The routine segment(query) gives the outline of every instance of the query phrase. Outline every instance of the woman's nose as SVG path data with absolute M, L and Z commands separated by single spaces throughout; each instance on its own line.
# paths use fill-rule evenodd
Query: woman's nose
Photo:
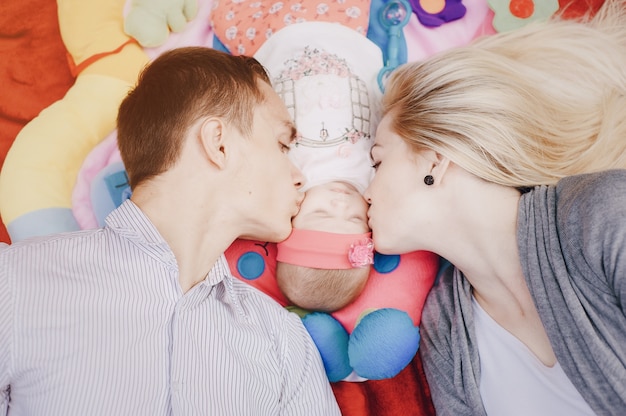
M 369 205 L 371 205 L 370 188 L 371 187 L 368 187 L 363 194 L 363 198 L 366 200 Z

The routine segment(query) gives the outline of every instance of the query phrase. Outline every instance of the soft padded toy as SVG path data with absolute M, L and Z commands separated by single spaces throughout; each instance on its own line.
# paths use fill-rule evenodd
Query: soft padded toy
M 403 255 L 383 255 L 376 253 L 373 267 L 365 289 L 355 302 L 330 314 L 291 308 L 299 314 L 321 353 L 329 380 L 334 382 L 339 380 L 360 381 L 367 379 L 382 379 L 394 377 L 412 360 L 418 349 L 421 312 L 426 296 L 434 281 L 439 265 L 438 256 L 428 252 L 415 252 Z M 275 278 L 276 256 L 276 244 L 245 240 L 238 240 L 226 251 L 226 257 L 235 276 L 266 293 L 286 308 L 290 304 L 279 290 Z
M 527 0 L 489 0 L 488 2 L 495 14 L 493 21 L 493 26 L 498 32 L 502 32 L 512 30 L 519 28 L 532 21 L 541 20 L 546 20 L 556 12 L 559 8 L 559 0 L 543 0 L 539 1 Z
M 460 18 L 465 15 L 466 9 L 461 0 L 410 0 L 414 11 L 421 23 L 426 26 L 433 27 L 437 27 L 443 24 Z
M 140 70 L 149 60 L 144 51 L 122 31 L 124 0 L 57 0 L 61 35 L 68 52 L 68 59 L 77 79 L 64 97 L 44 110 L 20 131 L 8 153 L 0 177 L 0 210 L 12 240 L 17 241 L 31 236 L 80 229 L 72 213 L 71 196 L 76 177 L 83 161 L 91 149 L 114 129 L 117 107 L 135 81 Z
M 132 0 L 130 9 L 124 21 L 124 29 L 127 34 L 135 39 L 144 47 L 154 47 L 159 46 L 165 43 L 170 34 L 170 30 L 174 32 L 180 32 L 185 29 L 187 22 L 196 17 L 198 10 L 197 0 Z

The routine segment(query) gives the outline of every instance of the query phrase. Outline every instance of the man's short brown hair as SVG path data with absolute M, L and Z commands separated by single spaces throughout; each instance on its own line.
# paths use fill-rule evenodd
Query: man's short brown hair
M 265 99 L 258 85 L 258 79 L 270 83 L 267 73 L 261 64 L 253 58 L 244 56 L 234 56 L 210 48 L 200 47 L 184 47 L 165 52 L 143 70 L 136 86 L 121 103 L 117 119 L 119 149 L 128 174 L 131 188 L 165 171 L 177 161 L 186 132 L 199 118 L 206 116 L 222 117 L 248 137 L 251 133 L 255 106 Z

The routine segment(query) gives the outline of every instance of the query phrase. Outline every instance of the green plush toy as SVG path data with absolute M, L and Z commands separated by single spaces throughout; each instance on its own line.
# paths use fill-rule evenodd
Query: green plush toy
M 124 21 L 124 32 L 135 39 L 144 47 L 154 47 L 162 45 L 168 38 L 170 31 L 179 32 L 184 29 L 188 21 L 192 20 L 196 15 L 198 11 L 197 0 L 132 0 L 129 12 Z

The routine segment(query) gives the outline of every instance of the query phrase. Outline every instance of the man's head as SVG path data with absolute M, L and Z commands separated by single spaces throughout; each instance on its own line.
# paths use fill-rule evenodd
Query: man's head
M 246 137 L 251 134 L 255 107 L 266 98 L 261 90 L 259 80 L 269 83 L 268 75 L 262 65 L 252 58 L 241 56 L 235 57 L 212 49 L 199 47 L 186 47 L 165 52 L 150 64 L 141 74 L 137 85 L 121 103 L 118 114 L 118 146 L 128 174 L 131 188 L 165 171 L 177 161 L 187 132 L 190 126 L 199 119 L 206 116 L 219 117 L 239 128 Z
M 210 221 L 239 237 L 278 242 L 287 237 L 291 230 L 291 218 L 297 213 L 302 197 L 298 189 L 304 179 L 287 157 L 290 143 L 295 136 L 295 128 L 285 106 L 271 87 L 265 69 L 253 58 L 229 55 L 209 48 L 188 47 L 169 51 L 160 56 L 143 71 L 136 86 L 121 104 L 118 115 L 118 142 L 121 156 L 127 170 L 134 198 L 141 188 L 151 189 L 141 195 L 176 193 L 180 204 L 199 208 L 197 212 L 206 212 Z

